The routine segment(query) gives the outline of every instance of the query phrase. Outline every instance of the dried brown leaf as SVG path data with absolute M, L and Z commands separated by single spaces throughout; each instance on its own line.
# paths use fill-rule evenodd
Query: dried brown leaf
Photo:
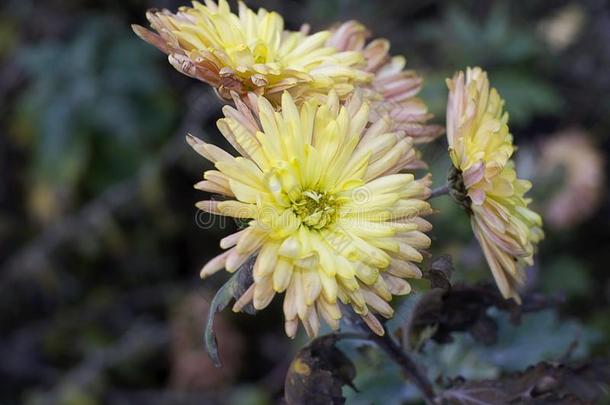
M 497 326 L 495 322 L 487 313 L 491 306 L 510 313 L 512 322 L 518 323 L 522 313 L 537 311 L 556 305 L 559 300 L 554 297 L 545 297 L 538 294 L 525 296 L 521 306 L 512 300 L 505 300 L 495 286 L 489 283 L 479 283 L 474 285 L 458 284 L 444 288 L 435 288 L 426 293 L 416 305 L 410 318 L 407 328 L 408 337 L 413 346 L 418 347 L 429 337 L 439 343 L 451 343 L 453 332 L 468 332 L 479 342 L 488 345 L 494 344 L 497 339 Z
M 356 374 L 355 367 L 349 358 L 335 346 L 338 337 L 334 335 L 326 335 L 313 340 L 309 345 L 300 350 L 291 364 L 285 380 L 285 399 L 288 404 L 345 404 L 345 399 L 342 394 L 342 386 L 347 385 L 353 387 L 352 382 Z
M 442 255 L 433 259 L 429 270 L 423 276 L 430 281 L 432 289 L 439 288 L 445 290 L 451 289 L 451 279 L 454 269 L 451 256 L 449 255 Z
M 608 399 L 608 390 L 610 382 L 610 361 L 606 360 L 593 361 L 568 364 L 542 362 L 529 368 L 522 372 L 509 374 L 496 380 L 468 381 L 461 379 L 453 380 L 450 384 L 450 388 L 441 393 L 441 399 L 446 403 L 452 405 L 466 405 L 509 404 L 519 405 L 532 404 L 540 405 L 561 404 L 596 404 L 604 399 Z

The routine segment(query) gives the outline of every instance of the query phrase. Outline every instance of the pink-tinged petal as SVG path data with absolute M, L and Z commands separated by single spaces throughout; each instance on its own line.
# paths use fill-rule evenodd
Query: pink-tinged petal
M 485 192 L 481 189 L 471 189 L 473 190 L 469 190 L 468 195 L 470 198 L 473 204 L 478 205 L 482 205 L 485 201 L 486 196 Z
M 514 152 L 513 139 L 508 127 L 508 116 L 503 110 L 504 103 L 496 90 L 490 87 L 486 72 L 478 68 L 468 68 L 465 73 L 459 72 L 448 82 L 449 92 L 447 115 L 447 132 L 451 159 L 456 169 L 456 174 L 452 176 L 453 195 L 459 196 L 466 192 L 470 199 L 470 205 L 464 203 L 471 217 L 472 227 L 503 296 L 520 300 L 515 288 L 525 280 L 523 269 L 526 264 L 532 264 L 535 245 L 543 236 L 540 217 L 527 207 L 530 200 L 523 195 L 531 188 L 529 182 L 517 178 L 514 162 L 510 160 Z
M 481 181 L 484 177 L 485 169 L 484 163 L 481 161 L 476 163 L 466 170 L 463 173 L 464 186 L 469 189 L 474 185 Z

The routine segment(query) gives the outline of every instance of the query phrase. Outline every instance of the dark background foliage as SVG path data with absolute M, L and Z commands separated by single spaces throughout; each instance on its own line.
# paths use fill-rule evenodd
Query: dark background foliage
M 152 7 L 175 9 L 183 3 L 173 0 L 4 0 L 0 5 L 0 383 L 0 404 L 205 403 L 269 404 L 282 398 L 287 366 L 305 342 L 303 335 L 292 342 L 284 336 L 280 304 L 254 317 L 225 310 L 216 319 L 223 369 L 214 369 L 203 350 L 203 328 L 212 294 L 228 278 L 221 274 L 203 282 L 197 277 L 200 266 L 220 251 L 217 240 L 239 224 L 218 221 L 196 212 L 194 202 L 202 196 L 191 187 L 209 166 L 187 148 L 184 137 L 187 131 L 215 143 L 223 143 L 213 123 L 220 116 L 220 104 L 206 86 L 177 74 L 160 53 L 139 40 L 130 30 L 130 23 L 145 24 L 145 10 Z M 426 77 L 422 94 L 439 124 L 443 122 L 446 97 L 444 79 L 465 66 L 482 65 L 506 100 L 512 132 L 519 147 L 517 160 L 521 175 L 534 181 L 534 206 L 544 214 L 563 189 L 577 203 L 564 205 L 559 218 L 577 218 L 566 224 L 547 223 L 546 236 L 526 289 L 528 293 L 549 293 L 562 298 L 553 308 L 522 315 L 518 324 L 492 305 L 477 316 L 496 325 L 495 336 L 456 332 L 448 339 L 430 339 L 438 330 L 418 329 L 418 336 L 409 336 L 422 344 L 419 362 L 426 364 L 430 377 L 492 379 L 568 354 L 576 359 L 610 356 L 610 282 L 607 275 L 610 258 L 610 202 L 607 197 L 608 177 L 598 176 L 584 189 L 567 187 L 572 163 L 560 163 L 544 171 L 545 151 L 570 129 L 591 142 L 593 156 L 607 157 L 610 149 L 610 10 L 605 1 L 440 1 L 270 0 L 248 2 L 252 8 L 262 6 L 283 13 L 290 29 L 308 21 L 316 30 L 353 17 L 365 23 L 375 35 L 391 39 L 393 52 L 407 55 L 408 65 Z M 360 394 L 347 387 L 342 390 L 351 403 L 405 403 L 417 397 L 393 364 L 371 347 L 340 343 L 358 370 L 354 383 Z M 453 278 L 464 283 L 491 279 L 464 214 L 447 198 L 433 203 L 441 212 L 433 218 L 434 254 L 451 253 L 455 267 Z M 437 186 L 443 183 L 448 166 L 445 140 L 423 148 Z M 579 173 L 606 173 L 606 166 L 566 144 Z M 399 313 L 389 326 L 395 329 L 409 321 L 406 314 L 418 303 L 416 294 L 397 304 Z

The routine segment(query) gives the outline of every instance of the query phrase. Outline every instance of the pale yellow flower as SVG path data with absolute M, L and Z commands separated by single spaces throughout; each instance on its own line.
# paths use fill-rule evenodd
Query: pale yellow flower
M 234 91 L 242 95 L 252 92 L 265 95 L 274 103 L 278 104 L 282 91 L 289 90 L 294 97 L 327 94 L 332 88 L 342 97 L 348 95 L 356 84 L 370 80 L 371 76 L 357 67 L 363 64 L 363 55 L 358 52 L 338 52 L 335 48 L 325 45 L 331 33 L 325 30 L 308 36 L 304 31 L 285 31 L 283 18 L 279 14 L 261 9 L 256 13 L 240 1 L 238 15 L 232 13 L 226 0 L 220 0 L 217 5 L 213 0 L 205 0 L 205 6 L 194 0 L 193 7 L 181 7 L 175 15 L 167 10 L 158 11 L 152 10 L 146 14 L 155 33 L 137 25 L 133 26 L 134 31 L 143 39 L 168 54 L 170 63 L 180 72 L 208 83 L 213 86 L 221 97 L 230 99 L 230 93 Z
M 405 70 L 406 60 L 404 56 L 393 56 L 389 55 L 390 43 L 387 39 L 378 38 L 368 42 L 370 34 L 365 26 L 356 21 L 349 21 L 342 24 L 335 29 L 327 44 L 343 51 L 355 51 L 362 52 L 366 61 L 366 71 L 375 75 L 370 84 L 362 86 L 368 90 L 365 94 L 371 98 L 372 106 L 371 118 L 376 119 L 386 115 L 390 118 L 394 129 L 403 130 L 408 136 L 413 137 L 415 143 L 424 143 L 431 142 L 443 133 L 444 129 L 438 125 L 427 124 L 428 120 L 432 117 L 426 105 L 417 95 L 421 89 L 423 80 L 414 70 Z
M 503 111 L 504 102 L 494 88 L 490 89 L 487 74 L 479 68 L 467 68 L 466 74 L 460 72 L 447 82 L 450 91 L 447 109 L 447 134 L 450 156 L 456 170 L 453 177 L 453 195 L 459 199 L 471 215 L 471 224 L 498 286 L 504 296 L 520 300 L 516 288 L 524 282 L 523 266 L 533 264 L 534 245 L 543 237 L 541 217 L 527 207 L 531 201 L 523 196 L 531 187 L 531 182 L 517 178 L 511 157 L 514 151 L 513 140 L 508 127 L 508 114 Z
M 284 293 L 285 329 L 288 336 L 294 337 L 300 320 L 311 337 L 318 333 L 320 316 L 334 329 L 338 329 L 341 316 L 340 302 L 350 305 L 376 333 L 383 334 L 383 328 L 373 313 L 391 318 L 393 311 L 388 303 L 394 295 L 408 294 L 411 288 L 405 278 L 420 277 L 421 273 L 416 264 L 422 260 L 422 252 L 431 242 L 424 232 L 430 230 L 430 224 L 419 216 L 430 213 L 429 204 L 423 200 L 429 195 L 429 179 L 414 180 L 413 175 L 398 173 L 415 158 L 411 139 L 398 131 L 390 131 L 386 119 L 369 126 L 369 106 L 357 92 L 343 105 L 334 91 L 329 94 L 325 103 L 311 99 L 297 106 L 288 92 L 283 92 L 280 111 L 276 111 L 267 99 L 250 94 L 248 104 L 235 95 L 236 108 L 225 106 L 223 110 L 225 117 L 217 122 L 219 129 L 241 156 L 235 157 L 217 147 L 192 137 L 188 138 L 195 150 L 215 164 L 216 169 L 205 172 L 203 181 L 195 185 L 198 189 L 226 196 L 227 200 L 198 202 L 198 208 L 216 214 L 249 220 L 247 228 L 224 238 L 219 245 L 227 251 L 209 262 L 201 271 L 203 278 L 224 268 L 233 273 L 249 258 L 257 254 L 253 270 L 254 283 L 237 302 L 233 310 L 238 310 L 251 301 L 256 309 L 265 308 L 276 294 Z

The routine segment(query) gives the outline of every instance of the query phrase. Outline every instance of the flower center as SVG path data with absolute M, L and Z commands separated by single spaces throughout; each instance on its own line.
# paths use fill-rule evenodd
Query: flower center
M 336 197 L 327 193 L 310 190 L 302 191 L 300 198 L 292 203 L 292 209 L 300 220 L 302 224 L 310 228 L 319 230 L 331 224 L 335 221 L 338 210 L 339 203 Z
M 271 54 L 269 49 L 267 45 L 261 41 L 257 43 L 255 47 L 252 50 L 253 55 L 255 63 L 260 64 L 265 64 L 271 62 Z
M 448 177 L 448 181 L 450 188 L 450 194 L 452 198 L 470 214 L 472 213 L 471 208 L 471 200 L 469 196 L 465 187 L 462 172 L 458 169 L 452 166 L 449 172 Z

